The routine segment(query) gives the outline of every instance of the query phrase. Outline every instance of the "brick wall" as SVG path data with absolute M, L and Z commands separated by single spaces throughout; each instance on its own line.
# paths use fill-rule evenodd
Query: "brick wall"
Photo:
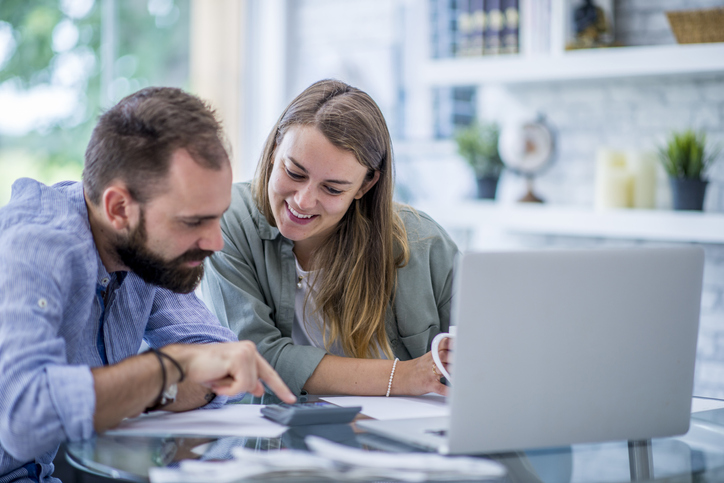
M 620 149 L 653 150 L 670 130 L 691 127 L 705 130 L 711 140 L 724 146 L 724 74 L 702 76 L 685 76 L 563 82 L 480 88 L 481 115 L 492 118 L 515 107 L 545 114 L 555 130 L 559 148 L 556 160 L 536 181 L 537 191 L 551 204 L 593 206 L 595 151 L 602 146 Z M 298 21 L 290 53 L 291 84 L 297 92 L 316 79 L 332 76 L 343 79 L 368 91 L 380 104 L 394 133 L 404 132 L 403 104 L 405 99 L 400 73 L 400 9 L 410 2 L 382 0 L 298 0 L 292 13 Z M 472 174 L 456 155 L 452 144 L 399 139 L 396 143 L 398 195 L 409 202 L 454 199 L 473 195 Z M 695 394 L 724 398 L 724 245 L 705 245 L 706 261 Z M 690 9 L 724 5 L 723 0 L 617 0 L 615 6 L 617 38 L 630 45 L 670 44 L 675 42 L 665 18 L 664 10 Z M 643 243 L 561 237 L 528 237 L 511 241 L 511 246 L 569 246 Z M 710 174 L 711 181 L 704 210 L 724 212 L 724 162 L 720 162 Z M 522 180 L 507 173 L 501 181 L 499 196 L 503 201 L 519 198 L 523 189 Z M 665 209 L 671 205 L 665 174 L 660 171 L 656 206 Z

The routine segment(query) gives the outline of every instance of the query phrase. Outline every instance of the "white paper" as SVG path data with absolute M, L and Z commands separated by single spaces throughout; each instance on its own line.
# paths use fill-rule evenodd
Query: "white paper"
M 233 448 L 234 459 L 224 462 L 184 460 L 178 468 L 150 468 L 149 473 L 151 483 L 231 483 L 251 478 L 281 481 L 302 479 L 306 481 L 356 481 L 389 480 L 416 482 L 448 480 L 452 481 L 496 479 L 506 475 L 505 467 L 499 463 L 481 458 L 459 457 L 448 457 L 427 453 L 386 453 L 367 451 L 334 443 L 315 436 L 308 436 L 304 439 L 311 452 L 290 449 L 279 451 L 258 451 L 242 447 Z
M 347 407 L 356 406 L 362 406 L 361 413 L 378 420 L 387 420 L 416 418 L 449 416 L 450 412 L 449 405 L 445 402 L 445 397 L 434 393 L 430 393 L 422 396 L 393 396 L 389 397 L 359 396 L 321 397 L 321 399 L 339 406 Z
M 693 413 L 711 410 L 716 409 L 724 408 L 724 400 L 705 398 L 694 397 L 692 400 L 692 405 L 691 412 Z
M 199 409 L 180 413 L 158 412 L 124 420 L 117 428 L 105 433 L 112 435 L 192 435 L 215 436 L 230 436 L 279 437 L 287 428 L 263 417 L 260 411 L 263 405 L 240 404 L 230 404 L 217 409 Z
M 429 474 L 445 474 L 459 478 L 464 475 L 472 476 L 503 477 L 506 473 L 505 467 L 500 463 L 486 459 L 462 456 L 443 456 L 438 454 L 414 452 L 408 453 L 391 453 L 376 451 L 368 451 L 343 445 L 326 440 L 317 436 L 310 435 L 305 438 L 305 442 L 310 450 L 316 454 L 345 465 L 380 469 L 410 471 L 417 471 Z

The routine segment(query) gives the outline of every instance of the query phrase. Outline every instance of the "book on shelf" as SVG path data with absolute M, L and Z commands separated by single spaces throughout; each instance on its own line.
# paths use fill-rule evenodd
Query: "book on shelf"
M 457 18 L 458 48 L 456 54 L 459 56 L 468 56 L 473 55 L 473 27 L 472 6 L 473 0 L 457 0 Z
M 470 0 L 470 12 L 472 25 L 471 42 L 471 50 L 470 55 L 481 56 L 484 52 L 484 34 L 486 22 L 484 7 L 484 0 Z
M 485 28 L 484 37 L 485 55 L 498 55 L 501 51 L 501 35 L 504 23 L 501 8 L 502 4 L 501 0 L 485 0 L 484 5 L 486 23 Z
M 502 0 L 502 10 L 504 21 L 501 36 L 501 53 L 512 54 L 519 52 L 519 17 L 518 0 Z
M 519 11 L 522 0 L 429 0 L 431 32 L 430 36 L 432 57 L 437 58 L 479 56 L 484 55 L 496 55 L 502 53 L 517 53 L 520 49 L 520 37 L 521 28 Z M 526 0 L 532 3 L 551 0 Z

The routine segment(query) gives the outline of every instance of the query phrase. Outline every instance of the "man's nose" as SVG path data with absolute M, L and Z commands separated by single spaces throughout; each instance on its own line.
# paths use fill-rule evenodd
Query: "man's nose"
M 224 246 L 223 237 L 220 226 L 220 220 L 215 220 L 205 232 L 199 243 L 199 248 L 210 251 L 220 251 Z

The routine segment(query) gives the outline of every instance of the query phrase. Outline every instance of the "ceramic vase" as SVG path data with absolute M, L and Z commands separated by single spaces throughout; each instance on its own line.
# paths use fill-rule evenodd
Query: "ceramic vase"
M 673 201 L 673 206 L 675 210 L 691 210 L 702 211 L 706 189 L 708 182 L 701 179 L 669 178 Z
M 499 178 L 498 176 L 484 176 L 476 179 L 477 185 L 477 197 L 480 199 L 495 199 L 496 195 L 497 186 Z

